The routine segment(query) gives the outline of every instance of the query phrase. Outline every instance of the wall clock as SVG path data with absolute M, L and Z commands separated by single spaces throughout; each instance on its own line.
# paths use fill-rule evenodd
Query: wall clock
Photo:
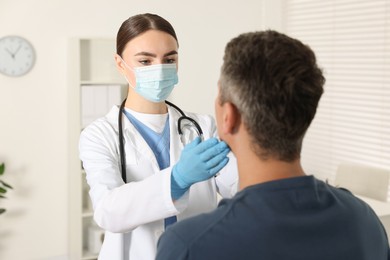
M 30 71 L 34 65 L 36 56 L 34 49 L 32 45 L 29 41 L 22 37 L 18 36 L 7 36 L 0 38 L 0 72 L 8 76 L 18 77 L 24 75 Z

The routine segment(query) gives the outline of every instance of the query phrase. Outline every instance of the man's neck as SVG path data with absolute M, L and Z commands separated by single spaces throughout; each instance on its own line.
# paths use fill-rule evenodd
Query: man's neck
M 301 166 L 299 159 L 291 162 L 287 162 L 274 159 L 262 160 L 254 153 L 250 152 L 245 155 L 239 155 L 237 158 L 239 177 L 239 191 L 249 186 L 271 181 L 301 176 L 304 176 L 305 174 Z

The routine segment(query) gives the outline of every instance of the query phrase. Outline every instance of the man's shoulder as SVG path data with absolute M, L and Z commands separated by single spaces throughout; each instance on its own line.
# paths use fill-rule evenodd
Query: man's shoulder
M 221 221 L 229 212 L 229 205 L 223 205 L 208 213 L 204 213 L 181 221 L 172 226 L 172 231 L 182 238 L 190 242 L 200 238 L 206 233 L 213 227 L 217 225 L 221 225 Z
M 217 226 L 224 225 L 220 222 L 228 212 L 225 207 L 219 207 L 211 212 L 198 215 L 178 222 L 171 226 L 164 232 L 159 241 L 158 244 L 157 260 L 180 259 L 188 259 L 189 252 L 193 252 L 193 247 L 201 244 L 205 237 L 210 236 L 211 232 L 209 231 Z M 169 251 L 165 249 L 169 247 Z
M 222 234 L 218 231 L 231 229 L 232 225 L 241 219 L 248 213 L 242 200 L 248 196 L 248 192 L 241 192 L 229 199 L 223 199 L 219 204 L 217 208 L 210 212 L 201 214 L 178 222 L 168 229 L 176 237 L 189 245 L 195 244 L 205 239 L 216 236 L 217 237 Z

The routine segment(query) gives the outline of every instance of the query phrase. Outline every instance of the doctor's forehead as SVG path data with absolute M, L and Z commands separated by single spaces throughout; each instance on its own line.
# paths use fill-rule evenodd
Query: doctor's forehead
M 141 53 L 146 53 L 158 55 L 165 55 L 169 53 L 173 55 L 178 53 L 178 45 L 176 39 L 168 33 L 156 30 L 149 30 L 134 38 L 127 43 L 124 51 L 126 54 L 135 55 Z

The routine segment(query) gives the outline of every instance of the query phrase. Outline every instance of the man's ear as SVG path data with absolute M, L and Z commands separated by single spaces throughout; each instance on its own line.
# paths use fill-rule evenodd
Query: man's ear
M 229 102 L 225 102 L 222 106 L 222 129 L 223 133 L 227 135 L 231 135 L 235 134 L 238 130 L 241 123 L 241 117 L 239 112 L 236 106 L 233 104 Z
M 115 59 L 115 63 L 118 70 L 123 76 L 125 72 L 125 68 L 123 62 L 121 58 L 118 54 L 115 54 L 114 59 Z

